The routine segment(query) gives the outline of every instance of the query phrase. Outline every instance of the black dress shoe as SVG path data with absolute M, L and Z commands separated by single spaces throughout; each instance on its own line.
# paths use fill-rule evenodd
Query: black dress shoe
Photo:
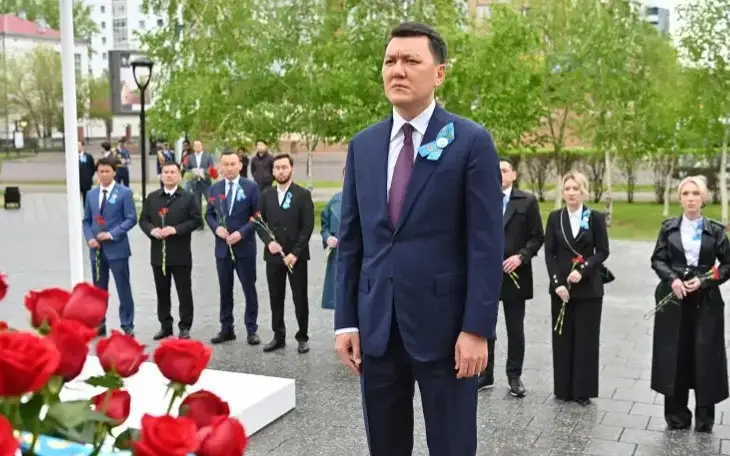
M 153 337 L 153 340 L 157 341 L 168 337 L 173 335 L 173 333 L 171 329 L 167 329 L 163 328 L 164 329 L 160 329 Z
M 300 341 L 299 343 L 298 341 L 298 353 L 302 354 L 306 353 L 310 351 L 310 348 L 308 342 L 304 341 Z
M 280 349 L 284 348 L 286 346 L 286 342 L 283 340 L 273 339 L 273 340 L 264 346 L 263 351 L 266 352 L 271 352 Z
M 526 392 L 525 388 L 523 384 L 519 378 L 514 378 L 509 380 L 510 394 L 515 397 L 519 397 L 520 398 L 525 396 Z
M 247 337 L 247 343 L 252 346 L 259 345 L 261 341 L 260 340 L 259 336 L 255 333 L 249 333 Z
M 100 337 L 105 337 L 107 334 L 107 329 L 105 325 L 98 327 L 97 335 Z
M 479 375 L 478 380 L 477 387 L 478 391 L 484 390 L 486 389 L 490 389 L 494 387 L 494 378 L 493 374 L 489 374 L 485 371 Z
M 590 404 L 591 402 L 589 398 L 578 398 L 574 401 L 577 403 L 582 406 L 586 406 Z
M 211 343 L 214 344 L 220 344 L 225 342 L 230 341 L 236 340 L 236 336 L 234 332 L 230 331 L 220 331 L 216 336 L 211 339 Z
M 182 339 L 190 339 L 190 330 L 188 329 L 180 329 L 179 332 L 179 338 Z
M 127 328 L 122 331 L 127 335 L 133 337 L 134 337 L 135 334 L 133 329 Z

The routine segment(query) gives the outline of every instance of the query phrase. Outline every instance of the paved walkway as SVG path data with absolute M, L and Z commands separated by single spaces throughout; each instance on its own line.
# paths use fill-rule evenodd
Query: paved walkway
M 556 401 L 552 395 L 549 301 L 545 291 L 547 282 L 542 256 L 535 261 L 537 299 L 530 302 L 526 320 L 527 349 L 524 378 L 529 396 L 519 400 L 508 395 L 504 373 L 506 337 L 502 320 L 499 326 L 496 366 L 497 388 L 480 394 L 479 419 L 479 456 L 567 456 L 581 454 L 613 456 L 673 456 L 730 455 L 730 402 L 720 403 L 714 434 L 703 435 L 688 431 L 665 431 L 662 416 L 662 398 L 649 389 L 652 323 L 642 318 L 650 306 L 656 279 L 649 267 L 650 243 L 614 242 L 608 264 L 618 279 L 607 288 L 602 327 L 600 397 L 588 408 Z M 291 301 L 287 307 L 290 346 L 276 354 L 263 354 L 260 347 L 248 347 L 242 339 L 214 350 L 212 368 L 294 378 L 297 382 L 297 409 L 254 436 L 246 456 L 358 456 L 368 454 L 361 416 L 359 383 L 339 366 L 333 352 L 332 313 L 319 308 L 324 262 L 319 238 L 312 238 L 312 259 L 310 263 L 310 331 L 312 351 L 306 355 L 297 355 L 293 341 L 295 323 Z M 21 211 L 0 211 L 0 269 L 9 275 L 10 293 L 0 309 L 0 317 L 22 328 L 29 323 L 21 300 L 27 289 L 67 285 L 68 277 L 65 201 L 59 194 L 29 194 Z M 194 272 L 193 277 L 196 311 L 193 336 L 206 340 L 218 330 L 218 297 L 211 233 L 200 231 L 193 235 Z M 148 263 L 148 243 L 137 227 L 130 235 L 133 245 L 132 274 L 138 338 L 152 350 L 155 345 L 150 336 L 158 329 L 155 313 L 154 286 Z M 259 261 L 260 333 L 265 342 L 271 337 L 268 293 Z M 416 422 L 416 456 L 427 456 L 423 420 L 419 417 Z M 238 288 L 236 294 L 239 334 L 242 326 L 242 292 Z M 117 326 L 117 316 L 110 312 L 110 325 Z M 416 396 L 417 417 L 421 408 Z

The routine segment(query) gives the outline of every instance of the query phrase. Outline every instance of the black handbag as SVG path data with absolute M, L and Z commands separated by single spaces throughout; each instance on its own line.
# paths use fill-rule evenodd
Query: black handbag
M 615 278 L 614 274 L 603 264 L 601 264 L 599 272 L 602 282 L 606 284 L 613 282 Z M 564 239 L 566 244 L 575 256 L 582 256 L 573 247 L 568 240 L 564 230 L 563 219 L 562 214 L 560 214 L 560 221 L 561 233 Z

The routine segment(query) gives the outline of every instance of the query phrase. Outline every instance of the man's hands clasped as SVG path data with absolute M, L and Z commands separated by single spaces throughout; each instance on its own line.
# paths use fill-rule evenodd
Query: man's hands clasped
M 219 226 L 215 232 L 216 236 L 226 241 L 229 246 L 235 245 L 237 243 L 241 241 L 242 237 L 241 233 L 238 231 L 229 232 L 225 227 Z
M 160 228 L 155 228 L 151 230 L 150 234 L 154 237 L 158 239 L 164 239 L 168 237 L 172 236 L 176 234 L 176 229 L 171 226 L 168 226 Z

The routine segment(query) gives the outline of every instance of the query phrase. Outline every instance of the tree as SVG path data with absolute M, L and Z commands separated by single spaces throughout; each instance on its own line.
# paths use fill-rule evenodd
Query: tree
M 106 131 L 106 137 L 109 141 L 111 137 L 112 130 L 113 114 L 111 110 L 111 103 L 110 96 L 111 92 L 110 85 L 109 76 L 106 71 L 101 77 L 91 79 L 88 83 L 89 105 L 89 118 L 99 120 L 104 122 Z
M 8 86 L 8 107 L 11 115 L 23 117 L 27 119 L 35 131 L 39 139 L 51 137 L 52 133 L 58 122 L 58 114 L 62 106 L 61 60 L 59 54 L 53 48 L 46 46 L 37 46 L 30 53 L 18 56 L 8 57 L 7 70 L 4 83 Z
M 727 186 L 728 148 L 730 138 L 730 0 L 693 0 L 679 8 L 680 17 L 685 23 L 681 33 L 680 42 L 685 55 L 699 70 L 704 82 L 705 95 L 703 99 L 703 107 L 707 115 L 708 131 L 719 135 L 715 136 L 721 144 L 720 174 L 719 185 L 721 200 L 722 223 L 728 224 L 728 191 Z M 720 134 L 722 139 L 717 138 Z

